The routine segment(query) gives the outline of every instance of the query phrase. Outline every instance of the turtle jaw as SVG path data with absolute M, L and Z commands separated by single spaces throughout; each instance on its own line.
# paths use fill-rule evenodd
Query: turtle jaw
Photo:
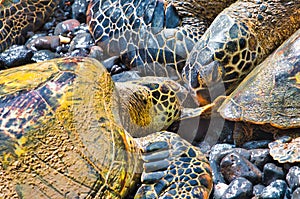
M 192 67 L 188 65 L 185 67 L 182 75 L 185 82 L 187 82 L 193 96 L 198 105 L 203 106 L 211 103 L 215 99 L 219 96 L 225 94 L 225 86 L 223 80 L 225 73 L 223 69 L 222 65 L 219 61 L 212 60 L 211 62 L 205 65 L 201 65 L 200 63 L 194 63 Z

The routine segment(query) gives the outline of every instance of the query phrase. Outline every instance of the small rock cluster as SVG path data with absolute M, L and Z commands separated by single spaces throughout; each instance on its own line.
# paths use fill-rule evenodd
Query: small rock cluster
M 100 59 L 102 55 L 102 51 L 99 47 L 95 46 L 91 35 L 85 22 L 86 14 L 85 16 L 88 1 L 80 0 L 75 1 L 71 6 L 69 1 L 65 0 L 60 2 L 60 7 L 56 10 L 53 17 L 42 27 L 40 31 L 30 37 L 24 46 L 14 45 L 0 54 L 0 69 L 10 68 L 30 63 L 39 62 L 65 56 L 89 56 Z
M 280 164 L 272 159 L 269 153 L 269 148 L 247 148 L 247 146 L 260 146 L 268 141 L 261 141 L 261 143 L 256 145 L 252 142 L 246 143 L 243 148 L 236 148 L 231 144 L 217 144 L 212 147 L 209 156 L 209 160 L 213 170 L 214 178 L 214 188 L 213 199 L 245 199 L 249 198 L 258 199 L 268 199 L 272 198 L 277 199 L 296 199 L 300 198 L 299 192 L 300 188 L 300 169 L 299 164 Z

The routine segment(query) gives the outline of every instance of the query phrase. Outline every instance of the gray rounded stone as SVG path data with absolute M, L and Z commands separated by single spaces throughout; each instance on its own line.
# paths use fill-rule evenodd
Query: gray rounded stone
M 288 184 L 291 189 L 291 190 L 295 190 L 296 188 L 300 187 L 300 167 L 296 166 L 294 166 L 290 168 L 287 175 L 286 176 L 286 180 Z
M 241 199 L 250 198 L 252 197 L 253 187 L 252 183 L 248 180 L 246 178 L 240 177 L 238 178 L 237 178 L 230 183 L 228 188 L 227 189 L 224 193 L 222 197 L 222 199 Z
M 263 183 L 264 185 L 268 185 L 272 182 L 273 182 L 278 179 L 284 179 L 284 172 L 282 168 L 275 165 L 276 164 L 270 163 L 268 163 L 264 165 L 263 172 Z
M 264 188 L 262 193 L 260 194 L 258 198 L 261 199 L 283 199 L 285 195 L 287 189 L 287 185 L 285 181 L 281 180 L 277 180 L 273 182 L 268 186 Z

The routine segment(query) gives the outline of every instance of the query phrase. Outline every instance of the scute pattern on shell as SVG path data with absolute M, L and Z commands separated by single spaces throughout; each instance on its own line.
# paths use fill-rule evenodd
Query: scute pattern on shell
M 284 129 L 291 128 L 300 128 L 300 112 L 299 101 L 300 89 L 298 85 L 297 75 L 300 75 L 300 51 L 299 47 L 300 43 L 300 29 L 296 33 L 285 42 L 271 55 L 261 64 L 254 69 L 244 80 L 234 92 L 230 95 L 219 109 L 220 114 L 227 119 L 237 121 L 243 120 L 242 121 L 260 124 L 270 124 L 275 127 Z
M 130 136 L 116 123 L 110 108 L 112 100 L 113 83 L 107 71 L 98 61 L 87 58 L 66 58 L 9 69 L 0 72 L 1 81 L 12 80 L 11 84 L 1 84 L 0 108 L 1 116 L 8 119 L 2 121 L 0 145 L 1 149 L 0 168 L 2 175 L 0 176 L 1 198 L 17 198 L 21 196 L 27 198 L 37 197 L 42 199 L 46 196 L 51 198 L 72 197 L 120 197 L 126 194 L 133 183 L 138 180 L 136 169 L 140 163 L 136 154 L 138 150 Z
M 140 0 L 133 1 L 127 0 L 123 1 L 119 0 L 91 0 L 88 12 L 88 22 L 90 30 L 97 44 L 104 48 L 107 56 L 120 56 L 121 61 L 130 68 L 136 67 L 142 74 L 169 77 L 181 80 L 181 72 L 187 57 L 195 44 L 201 37 L 213 18 L 223 9 L 235 0 L 202 1 L 204 0 L 190 1 L 170 1 L 152 0 L 148 1 Z
M 5 0 L 0 2 L 0 52 L 3 51 L 11 45 L 14 44 L 20 44 L 24 43 L 27 36 L 28 32 L 36 30 L 43 25 L 43 24 L 49 17 L 52 13 L 55 7 L 58 5 L 59 1 L 57 0 L 23 0 L 18 2 L 11 0 Z

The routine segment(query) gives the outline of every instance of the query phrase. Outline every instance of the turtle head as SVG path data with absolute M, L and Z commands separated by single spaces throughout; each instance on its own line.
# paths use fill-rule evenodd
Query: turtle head
M 186 89 L 177 83 L 167 78 L 159 77 L 145 77 L 137 80 L 126 82 L 116 82 L 116 89 L 118 95 L 119 95 L 117 104 L 118 110 L 117 115 L 119 118 L 121 124 L 129 133 L 135 137 L 141 137 L 161 130 L 165 130 L 175 121 L 179 120 L 182 108 L 182 101 L 184 101 L 185 97 L 188 93 Z
M 228 94 L 232 92 L 243 78 L 248 74 L 261 58 L 262 51 L 263 51 L 256 37 L 251 32 L 249 28 L 245 23 L 238 21 L 227 14 L 220 14 L 214 21 L 194 47 L 190 54 L 190 55 L 183 70 L 183 78 L 188 84 L 200 105 L 204 105 L 209 103 L 219 96 L 224 94 Z
M 213 60 L 209 61 L 211 62 L 204 65 L 198 64 L 200 63 L 194 62 L 193 64 L 189 63 L 185 66 L 183 73 L 183 77 L 184 81 L 188 83 L 190 89 L 192 94 L 201 107 L 202 106 L 209 104 L 217 97 L 225 93 L 225 86 L 223 80 L 224 74 L 223 68 L 219 62 Z

